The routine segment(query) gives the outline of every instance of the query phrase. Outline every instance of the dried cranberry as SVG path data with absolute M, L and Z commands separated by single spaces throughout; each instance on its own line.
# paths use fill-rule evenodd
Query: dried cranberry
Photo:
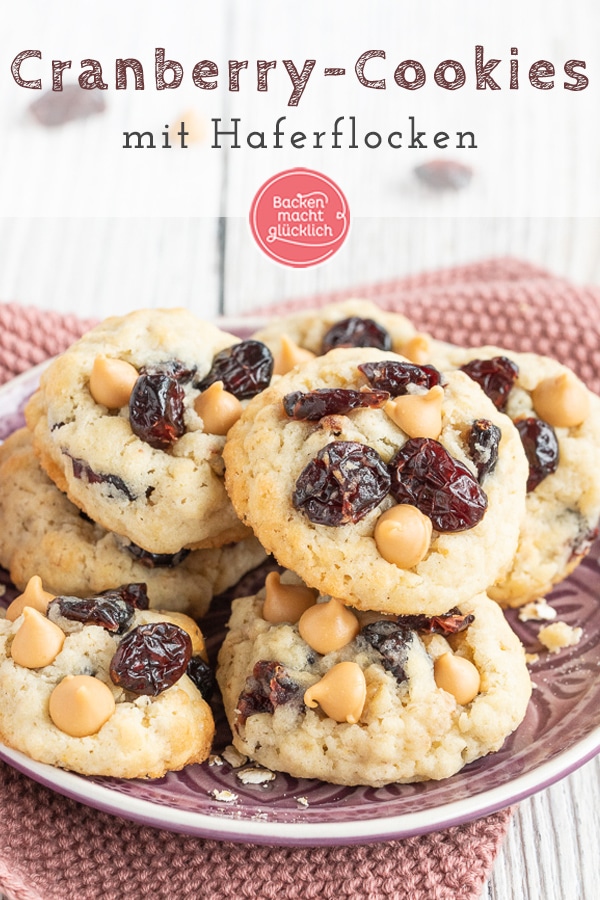
M 284 410 L 288 416 L 296 420 L 316 421 L 325 416 L 332 415 L 345 415 L 352 410 L 364 408 L 381 408 L 389 398 L 390 394 L 386 391 L 361 391 L 345 389 L 317 389 L 309 392 L 296 391 L 284 396 L 283 401 Z
M 252 675 L 247 680 L 244 688 L 238 700 L 237 707 L 240 725 L 244 723 L 249 716 L 264 712 L 272 714 L 278 706 L 297 700 L 300 692 L 300 685 L 292 679 L 283 665 L 275 661 L 259 660 L 254 666 Z
M 392 349 L 392 340 L 388 331 L 381 325 L 372 319 L 353 316 L 337 322 L 327 331 L 323 338 L 321 352 L 324 354 L 337 347 L 373 347 L 386 351 Z
M 550 424 L 539 418 L 531 417 L 518 420 L 515 423 L 520 435 L 529 465 L 529 475 L 526 488 L 528 493 L 532 491 L 549 475 L 556 471 L 559 461 L 559 446 L 555 431 Z
M 269 385 L 273 370 L 274 360 L 269 348 L 261 342 L 254 340 L 244 340 L 218 353 L 213 359 L 212 366 L 208 374 L 194 386 L 203 391 L 216 381 L 222 381 L 225 389 L 239 399 L 251 398 L 262 391 Z
M 150 374 L 154 375 L 159 374 L 167 375 L 174 378 L 179 382 L 184 384 L 190 381 L 197 371 L 195 366 L 190 367 L 177 359 L 170 359 L 165 361 L 142 367 L 139 374 Z
M 183 548 L 177 552 L 172 554 L 159 554 L 148 551 L 131 542 L 125 545 L 126 549 L 132 557 L 138 561 L 143 566 L 148 569 L 159 568 L 171 568 L 176 566 L 184 560 L 190 553 L 189 549 Z
M 192 655 L 192 644 L 190 636 L 185 630 L 167 621 L 136 626 L 121 641 L 110 664 L 110 676 L 113 682 L 127 691 L 140 695 L 156 696 L 176 683 L 185 672 Z
M 473 422 L 468 435 L 468 445 L 471 457 L 477 469 L 479 481 L 482 482 L 485 476 L 493 472 L 497 464 L 499 445 L 502 436 L 501 429 L 488 420 L 484 419 L 478 419 Z
M 582 557 L 586 556 L 599 534 L 599 528 L 597 527 L 590 529 L 582 518 L 578 533 L 572 544 L 571 550 L 570 561 L 578 557 Z
M 213 672 L 209 664 L 201 656 L 193 656 L 190 660 L 187 667 L 187 674 L 193 682 L 200 692 L 204 700 L 208 702 L 211 698 L 215 687 L 215 680 Z
M 146 583 L 129 583 L 113 589 L 109 589 L 101 592 L 98 596 L 124 600 L 135 608 L 142 610 L 149 608 L 149 601 Z
M 489 359 L 474 360 L 462 366 L 460 370 L 464 372 L 473 380 L 477 382 L 485 393 L 492 401 L 498 410 L 503 410 L 506 405 L 510 391 L 514 384 L 519 374 L 518 366 L 506 357 L 500 356 Z
M 298 478 L 293 496 L 294 507 L 301 510 L 315 524 L 335 526 L 358 522 L 381 502 L 390 490 L 390 477 L 384 462 L 376 451 L 369 446 L 356 442 L 335 441 L 322 448 L 317 455 L 304 469 Z
M 436 191 L 449 190 L 459 190 L 469 185 L 473 175 L 473 171 L 471 167 L 454 160 L 435 159 L 415 167 L 414 171 L 417 178 L 428 187 Z
M 391 620 L 380 620 L 368 624 L 361 630 L 361 636 L 375 649 L 381 654 L 383 667 L 393 675 L 400 684 L 407 679 L 404 667 L 407 661 L 408 649 L 413 639 L 413 633 L 410 628 Z
M 433 526 L 439 532 L 456 532 L 470 529 L 480 522 L 487 508 L 487 497 L 470 471 L 461 463 L 452 457 L 439 442 L 428 438 L 412 438 L 396 454 L 390 464 L 392 496 L 400 503 L 407 503 L 415 506 L 432 520 Z
M 135 500 L 136 496 L 122 479 L 118 476 L 110 474 L 100 474 L 94 471 L 88 463 L 81 459 L 76 458 L 66 454 L 72 459 L 73 476 L 78 479 L 85 480 L 91 484 L 103 484 L 108 486 L 123 494 L 131 501 Z M 114 495 L 109 493 L 109 497 Z
M 365 376 L 373 387 L 388 391 L 394 397 L 405 395 L 409 385 L 416 385 L 428 389 L 441 383 L 442 379 L 441 373 L 434 367 L 429 365 L 419 366 L 411 363 L 392 360 L 380 361 L 361 364 L 357 367 Z
M 106 107 L 106 103 L 100 91 L 83 89 L 77 84 L 65 84 L 61 91 L 48 90 L 31 103 L 29 109 L 36 120 L 42 125 L 48 127 L 55 127 L 77 119 L 83 119 L 95 114 L 103 112 Z
M 69 620 L 79 622 L 85 625 L 96 625 L 112 633 L 123 634 L 127 629 L 135 613 L 134 606 L 119 597 L 100 596 L 82 599 L 74 597 L 60 596 L 52 600 L 48 608 L 48 618 L 54 618 L 56 609 L 62 617 Z
M 419 632 L 426 634 L 454 634 L 466 630 L 475 619 L 473 614 L 462 615 L 457 607 L 444 614 L 436 616 L 427 616 L 422 614 L 397 616 L 398 623 Z
M 130 424 L 133 432 L 142 440 L 156 449 L 168 450 L 185 431 L 184 414 L 184 391 L 176 378 L 157 372 L 158 373 L 140 375 L 135 384 L 130 397 L 129 406 Z

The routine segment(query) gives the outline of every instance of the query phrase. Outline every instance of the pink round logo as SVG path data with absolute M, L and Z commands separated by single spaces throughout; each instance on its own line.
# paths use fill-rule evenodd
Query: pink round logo
M 285 265 L 299 268 L 311 266 L 325 261 L 337 251 L 347 236 L 350 223 L 348 203 L 342 191 L 333 181 L 321 173 L 303 168 L 296 168 L 279 173 L 268 180 L 258 191 L 252 203 L 250 214 L 250 224 L 253 235 L 261 249 L 272 259 Z

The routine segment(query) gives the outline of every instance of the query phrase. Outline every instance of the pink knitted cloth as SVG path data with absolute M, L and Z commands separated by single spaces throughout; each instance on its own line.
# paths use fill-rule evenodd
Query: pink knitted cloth
M 16 900 L 103 900 L 251 898 L 289 900 L 315 898 L 393 898 L 404 900 L 475 900 L 479 897 L 510 821 L 510 809 L 469 824 L 410 839 L 358 846 L 299 849 L 225 843 L 178 835 L 135 824 L 95 811 L 50 791 L 0 763 L 0 889 Z M 600 391 L 600 290 L 575 286 L 516 260 L 498 260 L 373 286 L 302 302 L 303 308 L 353 296 L 369 297 L 388 309 L 403 311 L 422 330 L 431 331 L 436 337 L 460 343 L 493 343 L 519 350 L 537 349 L 569 363 L 593 390 Z M 13 304 L 0 304 L 0 383 L 66 347 L 92 323 Z M 297 310 L 298 302 L 287 302 L 269 313 Z

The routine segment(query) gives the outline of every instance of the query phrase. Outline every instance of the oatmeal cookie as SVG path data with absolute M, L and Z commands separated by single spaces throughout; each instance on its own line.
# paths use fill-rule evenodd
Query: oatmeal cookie
M 183 550 L 176 554 L 159 556 L 145 552 L 125 539 L 107 531 L 82 514 L 43 472 L 32 448 L 30 431 L 20 428 L 0 448 L 0 564 L 8 570 L 15 586 L 22 591 L 32 576 L 39 575 L 46 590 L 51 593 L 84 596 L 130 582 L 145 582 L 152 608 L 175 609 L 199 618 L 207 612 L 213 596 L 232 586 L 246 573 L 264 561 L 265 553 L 256 538 L 250 537 L 231 545 L 203 550 Z
M 311 355 L 320 355 L 337 346 L 370 346 L 399 353 L 418 363 L 426 362 L 437 343 L 427 334 L 418 332 L 410 320 L 401 314 L 385 311 L 372 302 L 361 299 L 350 299 L 345 301 L 278 318 L 254 334 L 255 339 L 262 341 L 271 349 L 276 361 L 276 371 L 282 372 L 292 367 L 295 348 L 299 348 Z M 297 362 L 305 361 L 307 354 L 300 352 Z
M 492 346 L 477 348 L 448 348 L 437 360 L 439 364 L 455 368 L 462 367 L 481 384 L 495 402 L 516 424 L 522 436 L 530 463 L 525 515 L 522 522 L 517 552 L 509 571 L 489 591 L 490 596 L 507 606 L 519 606 L 546 593 L 573 570 L 585 556 L 597 534 L 600 515 L 600 401 L 566 366 L 551 358 L 531 353 L 519 353 Z
M 219 384 L 223 385 L 227 403 L 237 404 L 269 383 L 272 367 L 271 353 L 259 342 L 243 342 L 182 309 L 139 310 L 126 316 L 109 318 L 86 334 L 44 371 L 39 389 L 27 404 L 26 417 L 42 467 L 68 498 L 101 525 L 153 553 L 177 553 L 180 549 L 218 546 L 248 536 L 231 507 L 224 488 L 221 453 L 230 418 L 215 416 L 214 406 L 221 408 L 223 391 L 219 394 Z M 207 410 L 201 399 L 213 381 L 218 381 Z
M 499 749 L 524 717 L 532 689 L 522 646 L 497 605 L 481 594 L 441 617 L 414 616 L 386 617 L 351 610 L 325 596 L 302 614 L 299 621 L 266 621 L 265 590 L 254 596 L 234 601 L 229 631 L 219 655 L 217 674 L 236 749 L 270 769 L 340 784 L 381 786 L 395 782 L 410 782 L 447 778 L 471 761 Z M 348 642 L 334 649 L 339 629 L 334 620 L 341 610 L 356 621 L 347 634 Z M 319 644 L 325 631 L 329 636 L 329 646 Z M 292 585 L 297 580 L 289 574 L 282 579 Z M 339 608 L 329 613 L 330 604 Z
M 130 778 L 156 778 L 194 762 L 201 762 L 208 757 L 214 733 L 212 712 L 189 673 L 198 657 L 206 669 L 204 643 L 197 625 L 186 616 L 136 609 L 124 599 L 95 604 L 75 598 L 56 598 L 44 613 L 27 606 L 15 620 L 0 619 L 0 740 L 36 760 L 83 774 Z M 151 650 L 156 664 L 142 662 Z
M 366 348 L 333 350 L 282 377 L 252 402 L 229 433 L 225 450 L 226 486 L 238 514 L 250 525 L 266 550 L 318 591 L 342 598 L 355 607 L 394 613 L 440 613 L 493 584 L 513 558 L 525 503 L 526 459 L 517 430 L 466 374 L 454 372 L 442 377 L 436 369 L 414 366 L 394 354 Z

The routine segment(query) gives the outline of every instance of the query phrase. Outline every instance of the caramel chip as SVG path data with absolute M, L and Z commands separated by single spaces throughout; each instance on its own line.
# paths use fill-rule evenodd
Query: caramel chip
M 532 392 L 532 399 L 535 411 L 539 417 L 554 427 L 575 427 L 582 424 L 589 414 L 590 408 L 589 392 L 583 383 L 571 372 L 563 372 L 557 376 L 543 380 Z
M 418 365 L 420 365 L 428 361 L 431 353 L 431 342 L 428 336 L 422 333 L 417 333 L 407 342 L 403 345 L 400 351 L 408 360 Z
M 6 611 L 6 619 L 10 621 L 14 621 L 22 614 L 24 607 L 31 607 L 45 615 L 50 602 L 55 596 L 43 590 L 42 582 L 40 577 L 36 575 L 30 578 L 23 593 L 17 596 L 8 607 Z
M 408 394 L 391 399 L 385 404 L 384 411 L 410 438 L 420 437 L 438 439 L 442 429 L 442 406 L 444 395 L 444 390 L 439 384 L 428 390 L 425 394 Z
M 380 516 L 375 526 L 374 537 L 380 555 L 388 562 L 394 564 L 403 569 L 408 569 L 417 565 L 425 556 L 430 546 L 433 528 L 431 520 L 416 507 L 409 504 L 399 504 L 390 508 Z
M 262 610 L 262 618 L 274 625 L 286 622 L 295 624 L 307 609 L 316 603 L 317 592 L 303 585 L 297 585 L 282 583 L 279 572 L 272 572 L 267 575 L 265 583 L 266 595 Z
M 128 405 L 130 396 L 138 377 L 138 373 L 134 366 L 123 360 L 110 358 L 98 354 L 94 361 L 89 382 L 90 393 L 96 402 L 110 409 L 117 409 Z
M 331 598 L 329 601 L 313 605 L 303 613 L 298 623 L 298 628 L 300 635 L 312 649 L 321 654 L 325 654 L 340 649 L 354 639 L 361 629 L 357 617 L 336 598 Z
M 477 695 L 480 689 L 480 675 L 475 665 L 465 658 L 446 652 L 434 661 L 434 679 L 438 687 L 453 695 L 459 705 L 465 705 L 471 702 Z
M 366 682 L 364 674 L 359 665 L 355 662 L 345 661 L 335 665 L 326 673 L 322 679 L 310 687 L 304 694 L 304 701 L 307 706 L 314 709 L 318 704 L 326 715 L 338 722 L 347 722 L 355 725 L 359 720 L 363 710 L 366 699 Z
M 205 432 L 224 436 L 239 418 L 243 408 L 241 402 L 232 394 L 224 389 L 223 381 L 216 381 L 197 397 L 194 403 L 195 410 L 202 419 Z
M 315 354 L 301 347 L 285 334 L 283 334 L 280 339 L 281 348 L 279 354 L 275 355 L 273 374 L 282 375 L 290 371 L 296 366 L 315 358 Z
M 11 656 L 15 663 L 26 668 L 32 669 L 50 665 L 62 649 L 65 638 L 64 632 L 55 624 L 34 608 L 28 606 L 23 609 L 23 621 L 16 632 L 11 645 Z
M 49 701 L 49 715 L 56 726 L 65 733 L 74 737 L 84 737 L 97 733 L 113 714 L 115 709 L 115 700 L 110 688 L 97 678 L 87 675 L 67 675 L 52 691 Z

